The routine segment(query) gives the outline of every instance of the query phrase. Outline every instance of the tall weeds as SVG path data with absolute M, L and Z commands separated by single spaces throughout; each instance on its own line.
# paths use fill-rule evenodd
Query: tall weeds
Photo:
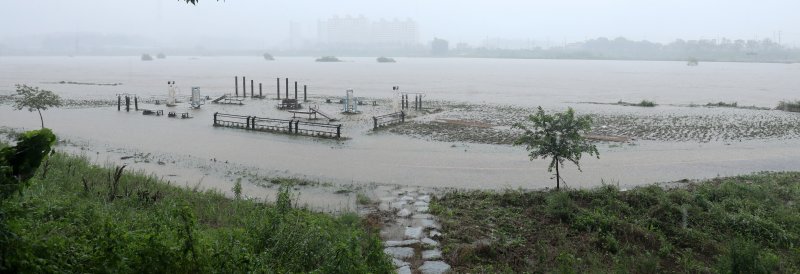
M 352 220 L 353 216 L 332 216 L 293 207 L 291 185 L 282 186 L 274 204 L 264 204 L 248 199 L 230 199 L 216 191 L 196 191 L 169 185 L 141 171 L 130 171 L 123 166 L 110 169 L 90 165 L 86 159 L 57 153 L 51 156 L 48 177 L 34 176 L 25 196 L 13 203 L 4 203 L 0 209 L 1 227 L 0 239 L 9 238 L 0 249 L 5 263 L 0 266 L 0 272 L 35 273 L 49 272 L 114 273 L 301 273 L 308 272 L 331 273 L 392 273 L 393 266 L 382 250 L 379 237 Z

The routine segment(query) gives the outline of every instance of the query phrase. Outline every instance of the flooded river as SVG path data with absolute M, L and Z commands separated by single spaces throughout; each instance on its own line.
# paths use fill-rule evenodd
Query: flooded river
M 349 62 L 335 63 L 315 63 L 312 58 L 279 58 L 271 63 L 256 57 L 170 57 L 145 63 L 136 57 L 0 57 L 0 95 L 14 93 L 14 83 L 24 83 L 52 90 L 68 98 L 116 100 L 116 93 L 133 93 L 141 96 L 166 95 L 166 81 L 176 81 L 185 96 L 192 86 L 199 86 L 204 94 L 212 97 L 233 91 L 234 76 L 245 76 L 263 84 L 265 95 L 274 96 L 276 77 L 288 77 L 308 86 L 313 103 L 340 117 L 338 104 L 326 104 L 323 99 L 343 97 L 345 89 L 352 88 L 358 96 L 382 99 L 392 96 L 391 86 L 400 86 L 403 91 L 427 93 L 425 100 L 443 100 L 473 104 L 508 104 L 526 107 L 543 105 L 549 108 L 575 107 L 578 111 L 594 112 L 619 106 L 575 104 L 579 102 L 604 102 L 653 100 L 661 104 L 681 104 L 736 101 L 741 105 L 774 106 L 779 100 L 796 98 L 800 81 L 800 64 L 703 63 L 697 67 L 689 67 L 681 62 L 530 60 L 397 58 L 396 64 L 380 64 L 369 58 L 341 58 Z M 140 167 L 150 169 L 188 185 L 200 184 L 228 191 L 237 177 L 223 166 L 267 176 L 294 177 L 343 185 L 395 184 L 420 186 L 492 189 L 548 187 L 554 185 L 545 160 L 529 161 L 523 148 L 499 145 L 431 141 L 382 131 L 371 132 L 371 115 L 391 111 L 385 107 L 362 106 L 363 115 L 345 118 L 347 140 L 335 140 L 247 131 L 212 126 L 212 113 L 219 112 L 287 119 L 292 115 L 275 109 L 275 100 L 246 100 L 244 106 L 206 104 L 199 110 L 191 110 L 192 119 L 145 116 L 135 112 L 117 111 L 116 107 L 70 108 L 53 109 L 43 112 L 45 125 L 54 129 L 59 136 L 75 143 L 70 149 L 86 151 L 99 162 L 124 163 L 119 157 L 136 153 L 149 153 L 168 160 L 161 163 L 138 163 Z M 792 138 L 731 142 L 675 142 L 637 141 L 629 144 L 599 143 L 601 159 L 583 158 L 581 173 L 571 165 L 563 169 L 567 185 L 574 187 L 591 187 L 605 182 L 627 187 L 649 183 L 740 174 L 766 170 L 792 170 L 800 166 L 800 140 Z M 35 130 L 40 124 L 36 112 L 16 111 L 7 104 L 0 106 L 0 126 Z M 54 84 L 60 81 L 123 84 L 114 86 Z M 667 107 L 645 110 L 651 112 L 681 112 L 681 107 Z M 142 104 L 142 108 L 170 109 L 165 107 Z M 259 188 L 248 185 L 250 190 L 260 196 Z M 187 111 L 185 106 L 178 106 L 177 112 Z

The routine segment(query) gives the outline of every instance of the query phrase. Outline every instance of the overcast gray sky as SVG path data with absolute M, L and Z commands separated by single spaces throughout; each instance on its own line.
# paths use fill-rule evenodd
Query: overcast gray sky
M 664 43 L 678 38 L 691 39 L 724 37 L 735 38 L 773 38 L 781 30 L 784 44 L 800 46 L 800 0 L 764 0 L 758 1 L 728 0 L 605 0 L 514 1 L 506 0 L 479 1 L 465 0 L 409 0 L 403 1 L 347 0 L 332 1 L 328 0 L 229 0 L 222 2 L 203 0 L 195 7 L 182 1 L 165 0 L 0 0 L 0 39 L 22 35 L 77 32 L 121 33 L 155 38 L 197 36 L 243 38 L 249 43 L 269 45 L 287 38 L 290 20 L 303 25 L 304 36 L 315 38 L 316 21 L 336 15 L 363 15 L 371 19 L 412 18 L 419 23 L 421 41 L 427 41 L 436 36 L 456 42 L 461 41 L 475 43 L 487 37 L 565 41 L 576 41 L 602 36 L 611 38 L 621 36 L 637 40 L 645 39 Z

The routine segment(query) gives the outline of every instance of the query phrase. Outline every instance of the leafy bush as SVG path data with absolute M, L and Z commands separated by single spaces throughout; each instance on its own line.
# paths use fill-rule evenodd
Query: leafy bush
M 644 107 L 655 107 L 656 105 L 656 103 L 655 102 L 646 100 L 642 100 L 640 103 L 636 104 L 637 106 Z
M 16 145 L 3 147 L 0 151 L 0 201 L 18 192 L 21 192 L 47 155 L 51 152 L 51 147 L 56 141 L 55 135 L 48 129 L 42 129 L 27 132 L 18 136 Z

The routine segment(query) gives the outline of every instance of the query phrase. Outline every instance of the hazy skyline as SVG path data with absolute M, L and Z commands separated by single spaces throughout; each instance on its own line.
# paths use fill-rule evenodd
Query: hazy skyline
M 308 0 L 286 1 L 227 1 L 203 0 L 196 6 L 173 0 L 153 0 L 121 1 L 97 0 L 70 1 L 50 0 L 27 1 L 19 0 L 4 0 L 0 12 L 0 22 L 6 27 L 0 28 L 0 45 L 4 40 L 24 36 L 36 36 L 63 33 L 85 33 L 120 34 L 150 38 L 159 43 L 172 44 L 187 37 L 227 38 L 241 48 L 260 48 L 271 47 L 289 38 L 289 22 L 299 23 L 304 38 L 316 38 L 316 22 L 335 16 L 365 16 L 371 19 L 414 19 L 419 25 L 420 42 L 425 43 L 435 37 L 441 37 L 454 43 L 463 42 L 478 45 L 486 38 L 549 40 L 556 43 L 578 41 L 598 37 L 624 37 L 634 40 L 647 40 L 657 42 L 668 42 L 677 39 L 712 39 L 724 37 L 739 39 L 777 39 L 779 31 L 783 45 L 796 46 L 800 43 L 800 18 L 795 14 L 800 8 L 800 1 L 747 1 L 727 0 L 687 1 L 643 1 L 639 0 L 591 1 L 425 1 L 420 0 L 387 2 L 357 0 L 345 1 L 316 1 Z

